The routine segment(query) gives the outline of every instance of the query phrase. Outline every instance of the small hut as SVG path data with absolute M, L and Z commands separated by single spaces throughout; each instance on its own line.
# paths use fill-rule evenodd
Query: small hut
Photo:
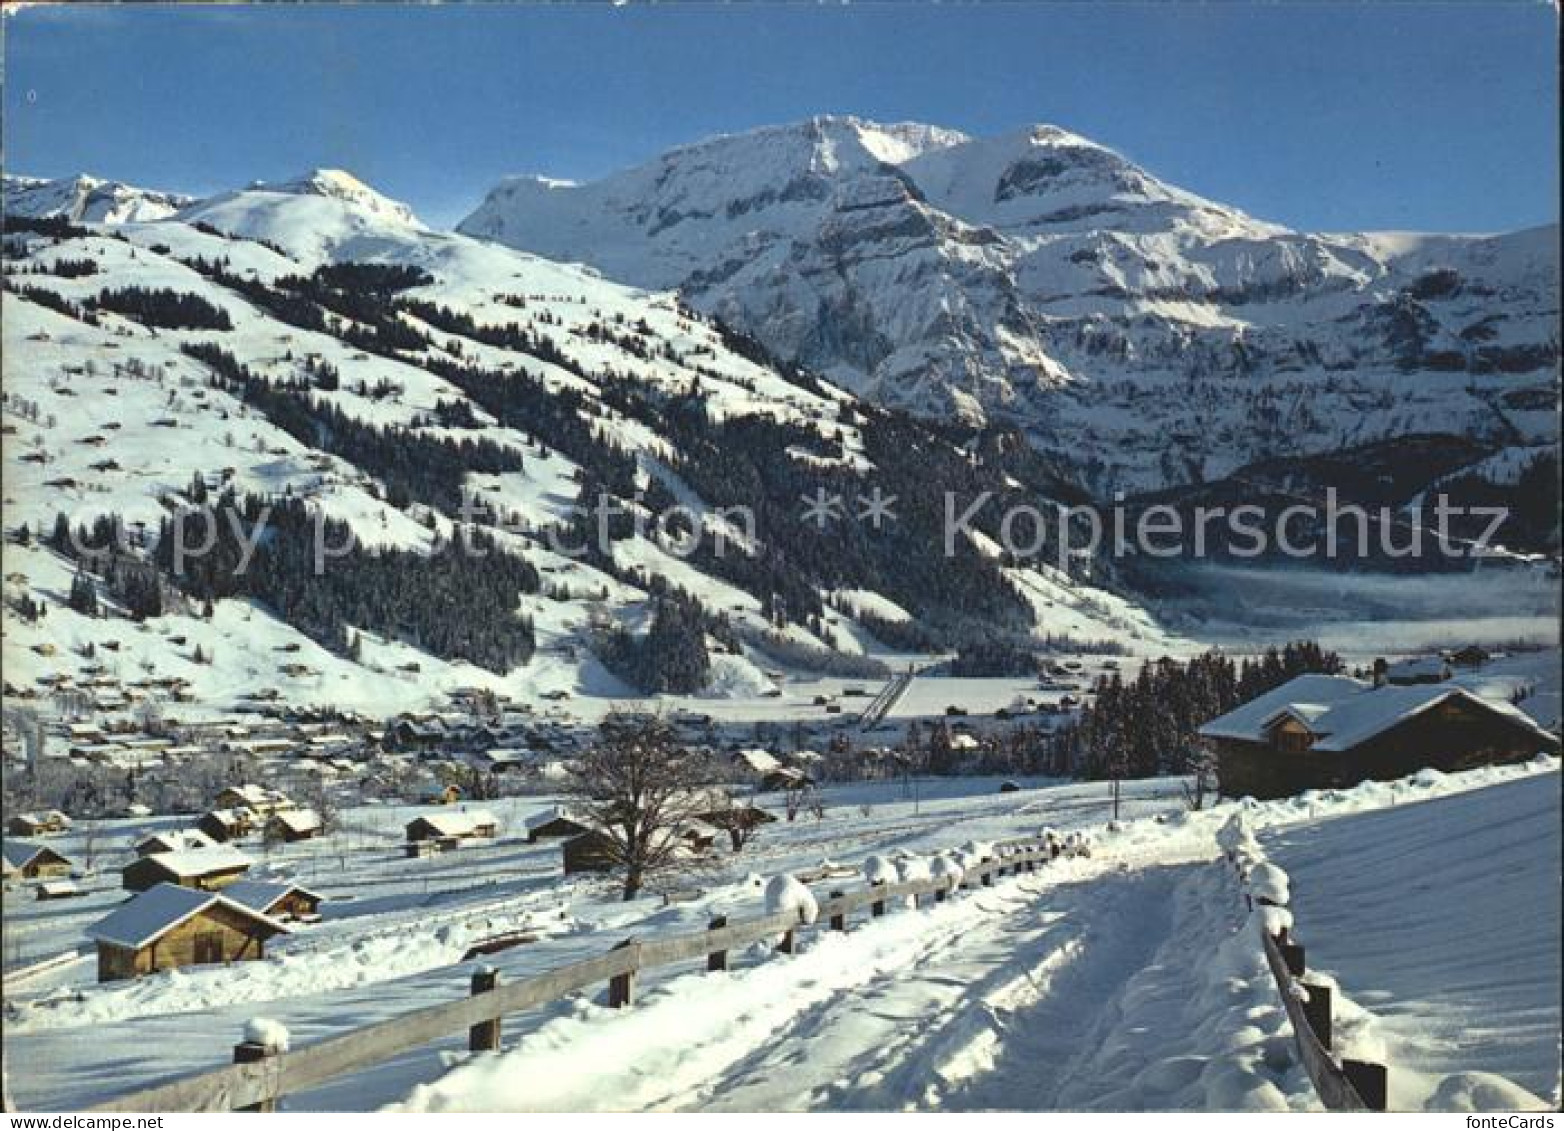
M 287 922 L 313 923 L 320 920 L 319 908 L 322 902 L 321 896 L 298 885 L 284 882 L 269 882 L 257 880 L 240 880 L 226 887 L 222 893 L 224 897 L 278 921 Z
M 266 940 L 289 931 L 284 924 L 218 894 L 160 882 L 121 906 L 87 932 L 97 946 L 99 982 L 138 977 L 169 968 L 262 959 Z
M 251 833 L 255 829 L 256 812 L 246 807 L 239 808 L 221 808 L 210 811 L 201 817 L 197 823 L 197 828 L 216 843 L 223 843 L 239 839 Z
M 3 846 L 3 865 L 4 879 L 38 880 L 57 879 L 70 876 L 74 864 L 67 858 L 49 847 L 8 840 Z
M 432 813 L 422 815 L 408 823 L 405 830 L 408 856 L 428 855 L 430 844 L 436 845 L 440 851 L 458 847 L 462 842 L 483 839 L 493 839 L 497 834 L 498 823 L 496 818 L 486 810 Z
M 602 873 L 611 871 L 618 865 L 618 852 L 611 838 L 600 830 L 592 829 L 565 841 L 563 845 L 563 871 L 565 875 L 580 873 Z
M 221 845 L 206 849 L 151 854 L 137 859 L 122 869 L 122 886 L 129 891 L 144 891 L 163 883 L 208 891 L 217 890 L 237 880 L 252 866 L 252 860 L 231 847 Z
M 294 802 L 279 791 L 252 784 L 226 787 L 215 798 L 214 809 L 248 809 L 263 816 L 294 807 Z
M 536 843 L 542 840 L 574 837 L 588 831 L 590 826 L 584 817 L 565 806 L 556 806 L 551 809 L 532 815 L 526 822 L 528 843 Z
M 6 828 L 10 835 L 26 837 L 50 835 L 62 833 L 70 827 L 72 821 L 57 809 L 41 812 L 30 812 L 18 814 L 10 819 Z
M 277 811 L 268 819 L 264 827 L 264 835 L 267 839 L 290 843 L 315 838 L 324 832 L 323 820 L 318 812 L 310 808 Z
M 72 881 L 65 879 L 41 882 L 36 889 L 36 899 L 40 901 L 48 901 L 81 897 L 86 894 Z

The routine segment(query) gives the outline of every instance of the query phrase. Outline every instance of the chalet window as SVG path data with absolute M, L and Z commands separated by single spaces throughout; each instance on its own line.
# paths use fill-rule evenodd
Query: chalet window
M 193 960 L 195 964 L 219 963 L 223 961 L 222 932 L 202 932 L 195 935 L 193 942 Z

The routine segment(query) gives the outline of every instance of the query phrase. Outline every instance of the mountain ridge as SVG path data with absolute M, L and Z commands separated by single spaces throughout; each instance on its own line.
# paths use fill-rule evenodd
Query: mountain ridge
M 599 269 L 630 284 L 678 289 L 686 301 L 754 335 L 781 357 L 808 365 L 872 400 L 929 417 L 1010 424 L 1026 430 L 1041 451 L 1073 463 L 1081 483 L 1099 495 L 1190 485 L 1262 458 L 1334 450 L 1373 439 L 1439 429 L 1492 437 L 1508 430 L 1489 402 L 1511 391 L 1548 389 L 1557 355 L 1557 225 L 1484 236 L 1298 232 L 1171 186 L 1113 150 L 1056 126 L 1023 127 L 989 139 L 901 124 L 894 129 L 937 140 L 882 159 L 866 141 L 889 129 L 857 118 L 827 117 L 695 142 L 594 182 L 566 185 L 511 179 L 501 182 L 457 230 Z M 1525 443 L 1543 444 L 1556 434 L 1549 419 L 1535 417 L 1520 428 Z M 1238 408 L 1207 430 L 1202 415 L 1229 398 Z M 1388 399 L 1391 407 L 1365 416 L 1361 407 Z

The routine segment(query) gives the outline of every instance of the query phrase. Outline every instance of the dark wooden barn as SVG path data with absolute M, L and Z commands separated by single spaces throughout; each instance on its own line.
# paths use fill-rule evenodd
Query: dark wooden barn
M 611 872 L 618 864 L 618 856 L 612 840 L 605 833 L 595 830 L 590 830 L 563 842 L 563 870 L 566 875 L 585 872 L 594 873 Z
M 1199 734 L 1217 756 L 1219 785 L 1223 795 L 1267 799 L 1294 795 L 1308 789 L 1346 788 L 1367 780 L 1392 780 L 1426 768 L 1448 771 L 1520 761 L 1559 749 L 1559 741 L 1511 703 L 1486 697 L 1469 688 L 1449 683 L 1375 686 L 1343 676 L 1303 675 L 1204 725 Z

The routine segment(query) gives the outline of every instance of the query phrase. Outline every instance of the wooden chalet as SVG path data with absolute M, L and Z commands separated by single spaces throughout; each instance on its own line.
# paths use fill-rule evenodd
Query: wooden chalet
M 289 931 L 284 924 L 222 895 L 160 882 L 121 906 L 87 932 L 97 947 L 99 982 L 132 978 L 176 967 L 263 959 L 266 940 Z
M 1557 752 L 1560 741 L 1510 702 L 1484 696 L 1474 689 L 1448 682 L 1377 686 L 1345 676 L 1305 674 L 1204 725 L 1198 732 L 1216 755 L 1221 794 L 1265 799 L 1289 796 L 1309 789 L 1346 788 L 1366 780 L 1393 780 L 1426 767 L 1446 771 L 1527 760 L 1541 752 Z
M 10 835 L 28 837 L 61 834 L 70 828 L 71 821 L 65 814 L 57 810 L 16 814 L 7 822 L 7 831 Z
M 309 923 L 320 921 L 319 909 L 323 900 L 321 896 L 298 885 L 284 882 L 270 882 L 258 880 L 240 880 L 223 889 L 224 897 L 278 921 Z
M 250 858 L 228 846 L 217 846 L 212 848 L 150 854 L 137 859 L 122 869 L 122 886 L 129 891 L 144 891 L 163 883 L 168 883 L 198 890 L 215 891 L 239 879 L 252 865 Z
M 590 829 L 563 842 L 563 874 L 568 875 L 579 873 L 606 873 L 618 866 L 618 853 L 611 838 L 600 830 Z
M 262 817 L 295 807 L 294 802 L 279 791 L 252 784 L 226 787 L 215 797 L 214 810 L 237 809 L 248 809 Z
M 526 821 L 528 843 L 536 843 L 542 840 L 574 837 L 588 831 L 591 827 L 587 819 L 564 806 L 556 806 L 551 809 L 535 814 Z
M 5 881 L 62 879 L 69 876 L 74 866 L 71 860 L 49 847 L 16 841 L 5 841 L 0 858 L 3 862 L 3 877 Z
M 242 838 L 254 832 L 258 818 L 256 812 L 246 807 L 215 809 L 203 815 L 197 822 L 196 828 L 216 843 L 224 843 Z
M 324 824 L 319 813 L 310 808 L 277 811 L 266 820 L 263 833 L 267 839 L 290 843 L 314 838 L 323 834 Z
M 498 820 L 486 810 L 444 812 L 421 815 L 406 825 L 407 856 L 417 856 L 457 847 L 463 842 L 497 837 Z
M 1441 656 L 1421 656 L 1406 659 L 1393 663 L 1377 660 L 1374 665 L 1375 683 L 1379 685 L 1387 684 L 1405 686 L 1439 683 L 1449 679 L 1452 674 L 1452 666 Z

